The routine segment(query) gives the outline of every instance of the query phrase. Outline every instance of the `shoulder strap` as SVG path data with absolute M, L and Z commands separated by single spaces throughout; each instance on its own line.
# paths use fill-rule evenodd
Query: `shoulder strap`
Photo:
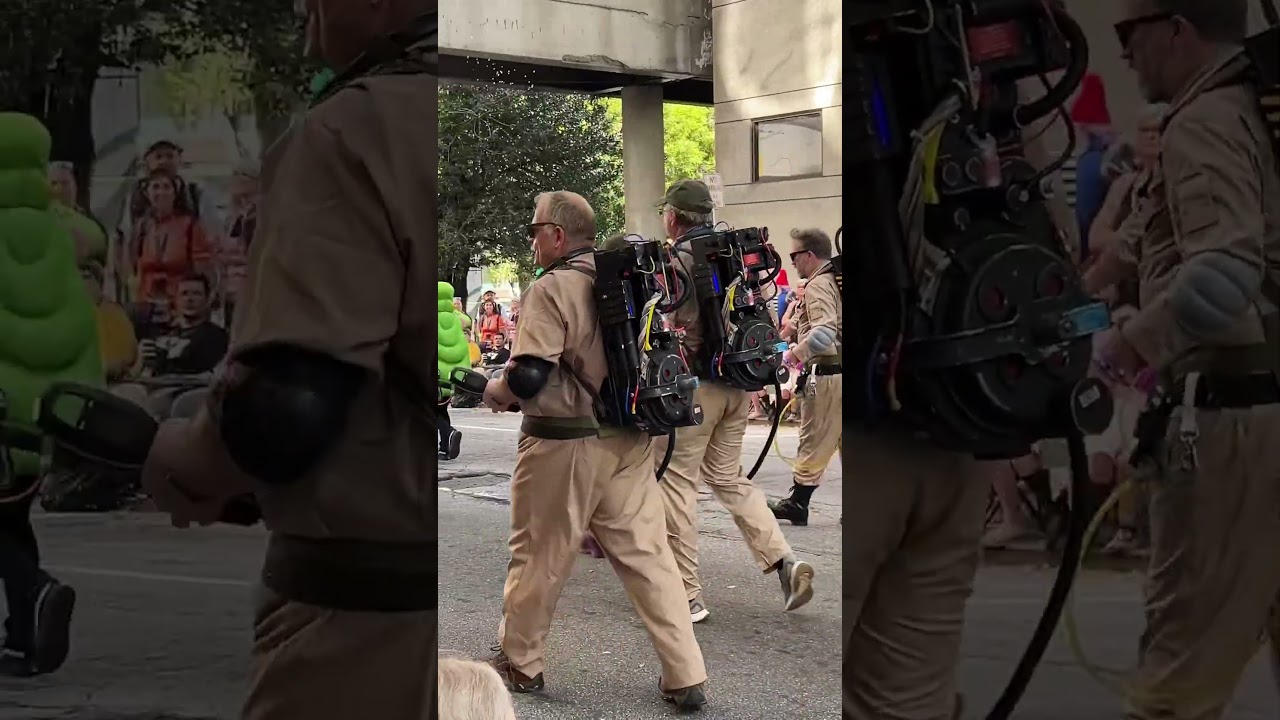
M 582 387 L 590 396 L 597 419 L 605 417 L 606 407 L 598 391 L 590 386 L 581 375 L 579 370 L 565 360 L 562 353 L 559 364 L 565 373 Z M 575 264 L 567 260 L 561 264 L 555 264 L 543 274 L 542 278 L 556 271 L 564 269 L 579 272 L 594 280 L 597 276 L 595 269 L 585 267 L 579 264 Z

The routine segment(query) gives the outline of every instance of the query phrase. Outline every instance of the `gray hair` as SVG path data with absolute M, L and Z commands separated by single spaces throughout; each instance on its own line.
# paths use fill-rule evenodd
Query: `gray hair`
M 561 227 L 572 242 L 595 244 L 596 224 L 595 213 L 588 201 L 581 195 L 568 191 L 555 191 L 538 194 L 535 202 L 539 207 L 545 203 L 546 220 Z
M 664 208 L 674 213 L 675 218 L 677 225 L 681 228 L 692 228 L 713 223 L 713 213 L 701 213 L 685 211 L 668 205 Z
M 517 720 L 511 697 L 502 680 L 494 668 L 484 663 L 448 657 L 440 657 L 437 674 L 439 713 L 440 720 Z

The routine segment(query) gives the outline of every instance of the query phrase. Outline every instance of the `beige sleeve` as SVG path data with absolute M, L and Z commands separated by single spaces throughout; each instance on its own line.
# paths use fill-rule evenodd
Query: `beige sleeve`
M 557 279 L 553 276 L 547 275 L 537 280 L 522 297 L 520 329 L 511 352 L 512 359 L 523 356 L 539 358 L 559 365 L 566 346 L 568 328 L 563 314 L 551 295 Z
M 385 203 L 373 181 L 371 168 L 387 159 L 358 154 L 330 123 L 363 131 L 372 125 L 361 111 L 342 117 L 312 114 L 298 131 L 279 176 L 274 177 L 267 192 L 284 194 L 268 201 L 282 216 L 271 219 L 255 242 L 263 244 L 250 273 L 253 284 L 253 302 L 236 328 L 233 355 L 267 344 L 290 344 L 321 352 L 381 374 L 390 342 L 398 330 L 407 269 L 405 258 L 389 223 Z
M 810 325 L 808 332 L 798 338 L 793 354 L 802 362 L 807 362 L 816 356 L 814 351 L 809 348 L 809 338 L 818 327 L 826 328 L 839 336 L 840 330 L 839 309 L 841 300 L 835 282 L 827 275 L 822 275 L 821 281 L 807 283 L 804 302 Z M 836 356 L 839 351 L 838 346 L 832 346 L 821 352 L 819 356 Z
M 1242 123 L 1233 123 L 1228 113 L 1216 118 L 1194 117 L 1168 125 L 1162 159 L 1175 239 L 1185 266 L 1204 253 L 1222 253 L 1257 269 L 1260 277 L 1265 276 L 1263 196 L 1261 183 L 1263 170 L 1256 143 Z M 1185 292 L 1181 284 L 1187 282 L 1188 273 L 1183 272 L 1152 302 L 1146 304 L 1126 326 L 1122 334 L 1151 366 L 1162 367 L 1207 338 L 1200 337 L 1182 322 L 1172 300 Z

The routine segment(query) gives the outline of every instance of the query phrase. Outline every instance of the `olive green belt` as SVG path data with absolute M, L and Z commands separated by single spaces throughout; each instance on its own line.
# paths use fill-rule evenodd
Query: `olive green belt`
M 595 418 L 585 417 L 565 418 L 524 416 L 521 425 L 521 432 L 525 435 L 541 439 L 566 440 L 594 437 L 606 438 L 615 436 L 621 433 L 623 429 L 600 424 Z

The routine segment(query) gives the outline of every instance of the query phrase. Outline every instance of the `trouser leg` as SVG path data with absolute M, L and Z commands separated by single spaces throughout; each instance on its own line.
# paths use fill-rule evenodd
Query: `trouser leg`
M 425 720 L 434 716 L 437 621 L 436 612 L 384 613 L 337 611 L 285 600 L 264 590 L 255 619 L 253 661 L 248 693 L 241 720 L 349 720 L 353 718 L 376 718 L 388 720 Z
M 743 475 L 742 458 L 743 443 L 748 421 L 749 402 L 746 393 L 726 387 L 710 387 L 707 393 L 719 396 L 716 406 L 723 408 L 721 420 L 711 430 L 702 463 L 701 477 L 720 503 L 729 511 L 748 546 L 757 565 L 762 571 L 769 571 L 781 560 L 791 555 L 792 550 L 769 506 L 766 496 L 754 483 Z
M 620 578 L 638 614 L 645 625 L 660 660 L 664 690 L 685 688 L 705 682 L 707 675 L 676 564 L 667 540 L 666 519 L 662 496 L 653 480 L 652 448 L 647 440 L 622 437 L 605 441 L 619 458 L 618 470 L 601 488 L 600 501 L 591 521 L 591 530 Z
M 568 577 L 596 502 L 598 467 L 604 459 L 597 446 L 599 439 L 549 440 L 522 436 L 519 442 L 517 459 L 511 482 L 511 531 L 509 546 L 511 554 L 504 591 L 503 618 L 499 631 L 501 647 L 514 668 L 531 679 L 544 671 L 545 664 L 545 644 L 559 596 Z
M 858 472 L 846 479 L 853 494 L 853 522 L 845 528 L 845 675 L 850 678 L 845 695 L 845 716 L 854 720 L 951 720 L 956 708 L 956 669 L 959 663 L 966 604 L 976 575 L 991 466 L 906 439 L 857 435 Z
M 664 475 L 658 485 L 663 501 L 666 520 L 666 536 L 684 584 L 686 599 L 691 600 L 699 596 L 702 590 L 698 574 L 698 517 L 697 513 L 698 491 L 703 460 L 712 431 L 719 422 L 723 412 L 718 395 L 706 395 L 704 385 L 695 390 L 695 401 L 702 405 L 704 415 L 702 424 L 676 429 L 674 450 Z M 660 463 L 660 459 L 666 450 L 666 438 L 661 438 L 655 444 L 655 464 Z
M 1146 628 L 1140 640 L 1138 672 L 1130 692 L 1126 717 L 1132 720 L 1217 720 L 1223 716 L 1246 666 L 1258 651 L 1280 588 L 1280 571 L 1274 555 L 1280 536 L 1280 404 L 1240 410 L 1197 411 L 1196 467 L 1184 466 L 1185 452 L 1178 435 L 1178 413 L 1172 421 L 1165 454 L 1166 472 L 1150 482 L 1151 553 L 1146 586 Z
M 37 589 L 47 577 L 41 570 L 38 545 L 30 517 L 30 512 L 35 496 L 33 492 L 26 497 L 11 503 L 0 504 L 0 578 L 4 585 L 8 616 L 4 623 L 6 647 L 26 652 L 33 642 L 35 602 Z M 17 487 L 27 487 L 32 480 L 17 483 Z
M 795 484 L 801 486 L 819 486 L 831 460 L 841 448 L 842 427 L 842 375 L 816 376 L 810 377 L 805 392 L 801 394 L 800 411 L 799 443 L 793 478 Z

